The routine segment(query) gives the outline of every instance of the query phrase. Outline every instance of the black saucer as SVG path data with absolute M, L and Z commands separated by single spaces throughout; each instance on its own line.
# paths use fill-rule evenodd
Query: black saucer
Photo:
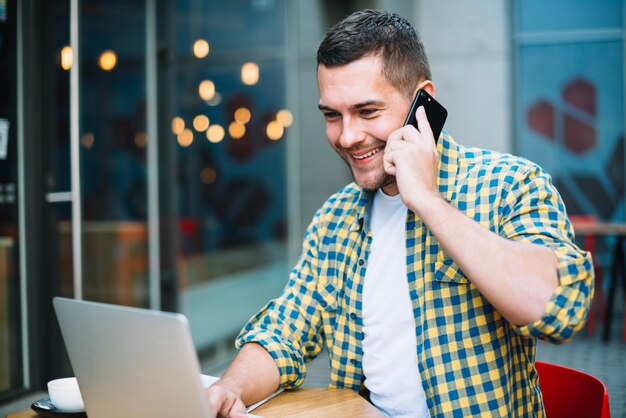
M 37 414 L 44 417 L 57 418 L 86 418 L 87 416 L 86 411 L 72 412 L 63 412 L 58 410 L 52 403 L 48 397 L 37 401 L 32 404 L 31 407 Z

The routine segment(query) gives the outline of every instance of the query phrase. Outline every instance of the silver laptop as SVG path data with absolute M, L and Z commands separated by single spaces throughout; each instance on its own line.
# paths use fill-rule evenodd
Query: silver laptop
M 56 297 L 53 302 L 73 370 L 78 381 L 89 418 L 115 418 L 131 417 L 135 418 L 210 417 L 209 410 L 202 386 L 198 359 L 190 333 L 187 319 L 181 314 L 81 301 Z

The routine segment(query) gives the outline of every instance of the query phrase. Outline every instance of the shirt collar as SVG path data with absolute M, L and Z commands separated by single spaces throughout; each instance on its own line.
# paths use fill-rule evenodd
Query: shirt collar
M 356 186 L 359 191 L 358 199 L 355 208 L 355 218 L 358 222 L 353 222 L 350 227 L 350 231 L 358 231 L 364 228 L 369 229 L 369 223 L 371 207 L 373 200 L 374 196 L 374 192 L 365 190 L 357 186 Z
M 440 156 L 437 182 L 440 194 L 449 202 L 453 201 L 455 198 L 455 185 L 459 168 L 459 146 L 450 135 L 443 131 L 439 139 L 437 146 L 437 150 Z

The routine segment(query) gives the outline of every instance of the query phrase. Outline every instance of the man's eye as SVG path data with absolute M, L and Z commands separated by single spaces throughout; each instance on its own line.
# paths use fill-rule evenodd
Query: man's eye
M 360 112 L 359 112 L 362 117 L 370 117 L 374 115 L 376 113 L 377 109 L 361 109 Z
M 339 117 L 339 113 L 337 112 L 324 112 L 323 115 L 325 119 L 330 120 L 336 119 Z

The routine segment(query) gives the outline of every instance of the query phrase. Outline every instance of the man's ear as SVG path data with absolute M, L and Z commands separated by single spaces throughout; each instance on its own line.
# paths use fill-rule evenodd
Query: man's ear
M 422 80 L 418 85 L 413 93 L 413 97 L 415 96 L 418 90 L 422 89 L 424 90 L 434 98 L 436 97 L 436 91 L 434 83 L 430 80 Z

